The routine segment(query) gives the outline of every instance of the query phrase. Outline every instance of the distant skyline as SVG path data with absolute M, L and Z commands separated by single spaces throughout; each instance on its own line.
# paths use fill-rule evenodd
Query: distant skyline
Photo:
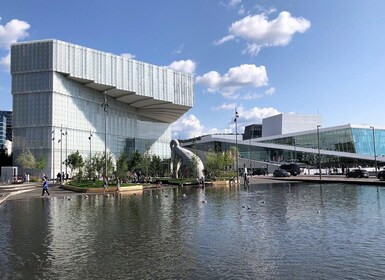
M 107 2 L 98 0 L 92 1 L 4 0 L 0 12 L 0 110 L 12 110 L 11 79 L 9 67 L 10 61 L 10 47 L 12 43 L 48 39 L 56 39 L 193 74 L 195 78 L 195 96 L 194 107 L 172 125 L 173 138 L 186 138 L 212 133 L 229 133 L 235 130 L 233 121 L 235 107 L 239 113 L 238 131 L 242 133 L 244 126 L 260 122 L 264 118 L 280 113 L 292 113 L 312 115 L 321 115 L 323 127 L 347 124 L 364 124 L 384 127 L 382 98 L 385 91 L 385 36 L 383 31 L 385 27 L 385 1 L 331 0 L 294 0 L 290 1 L 248 0 L 172 0 L 156 1 L 150 0 L 134 1 L 114 0 Z

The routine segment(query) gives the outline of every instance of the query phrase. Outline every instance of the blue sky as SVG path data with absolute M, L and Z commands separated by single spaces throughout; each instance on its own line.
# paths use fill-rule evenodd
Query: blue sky
M 263 0 L 146 0 L 136 1 L 126 0 L 94 1 L 3 0 L 0 9 L 0 110 L 12 110 L 11 81 L 9 70 L 9 53 L 10 43 L 53 38 L 119 55 L 126 55 L 138 60 L 195 74 L 195 92 L 194 107 L 172 126 L 174 137 L 184 138 L 210 133 L 234 131 L 233 115 L 236 107 L 239 113 L 239 131 L 246 125 L 260 123 L 262 118 L 279 113 L 321 114 L 324 127 L 347 124 L 385 125 L 383 98 L 385 90 L 385 0 L 360 1 L 356 0 L 279 0 L 275 1 Z

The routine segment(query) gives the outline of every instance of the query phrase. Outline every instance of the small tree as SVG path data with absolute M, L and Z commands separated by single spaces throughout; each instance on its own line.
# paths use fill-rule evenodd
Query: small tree
M 76 152 L 69 155 L 68 158 L 68 165 L 71 169 L 72 170 L 78 169 L 78 173 L 77 173 L 79 180 L 82 176 L 82 171 L 81 169 L 84 165 L 83 159 L 78 150 Z
M 47 163 L 47 161 L 45 157 L 40 157 L 37 161 L 36 159 L 35 168 L 38 172 L 41 172 L 45 167 L 46 169 Z
M 153 155 L 150 163 L 149 170 L 149 175 L 153 177 L 159 177 L 163 176 L 163 174 L 161 164 L 161 160 L 159 156 Z
M 128 165 L 125 154 L 123 152 L 119 157 L 117 161 L 116 177 L 122 180 L 126 180 L 128 176 L 127 175 L 128 169 Z
M 31 169 L 31 170 L 35 169 L 36 165 L 36 160 L 34 156 L 29 149 L 25 149 L 27 150 L 23 150 L 22 152 L 16 160 L 16 163 L 22 167 L 24 169 Z

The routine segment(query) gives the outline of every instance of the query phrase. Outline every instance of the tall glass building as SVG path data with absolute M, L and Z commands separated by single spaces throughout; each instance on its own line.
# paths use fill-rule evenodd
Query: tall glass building
M 123 152 L 129 153 L 136 150 L 140 152 L 148 151 L 163 158 L 170 158 L 169 144 L 171 139 L 170 124 L 175 121 L 193 106 L 193 75 L 173 71 L 169 69 L 80 46 L 56 40 L 45 40 L 14 44 L 11 48 L 11 63 L 13 106 L 13 143 L 14 159 L 16 159 L 24 149 L 30 149 L 36 158 L 44 157 L 49 165 L 44 172 L 53 176 L 59 171 L 65 172 L 63 163 L 68 155 L 78 151 L 87 159 L 96 153 L 104 153 L 105 147 L 115 160 Z
M 5 116 L 1 116 L 0 114 L 0 149 L 4 149 L 5 142 L 6 138 L 6 120 Z

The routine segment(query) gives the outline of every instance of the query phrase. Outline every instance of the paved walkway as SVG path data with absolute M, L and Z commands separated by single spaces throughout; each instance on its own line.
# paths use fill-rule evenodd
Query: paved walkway
M 36 198 L 41 197 L 42 189 L 42 183 L 38 183 L 33 183 L 14 184 L 10 185 L 0 185 L 0 204 L 6 200 L 23 199 Z M 62 196 L 72 194 L 74 194 L 74 192 L 66 190 L 59 188 L 59 186 L 57 183 L 56 185 L 50 184 L 49 189 L 50 194 L 56 196 Z
M 338 183 L 363 184 L 380 186 L 385 187 L 385 181 L 381 181 L 375 177 L 363 178 L 347 178 L 342 175 L 322 175 L 321 181 L 318 176 L 308 175 L 294 176 L 282 178 L 273 177 L 270 175 L 268 176 L 253 176 L 249 177 L 250 184 L 265 184 L 295 182 L 329 183 Z M 42 187 L 42 183 L 26 183 L 22 184 L 0 185 L 0 204 L 7 200 L 37 198 L 41 198 Z M 54 196 L 81 195 L 81 194 L 67 190 L 61 189 L 58 184 L 49 184 L 49 193 Z M 243 184 L 243 177 L 239 183 Z

